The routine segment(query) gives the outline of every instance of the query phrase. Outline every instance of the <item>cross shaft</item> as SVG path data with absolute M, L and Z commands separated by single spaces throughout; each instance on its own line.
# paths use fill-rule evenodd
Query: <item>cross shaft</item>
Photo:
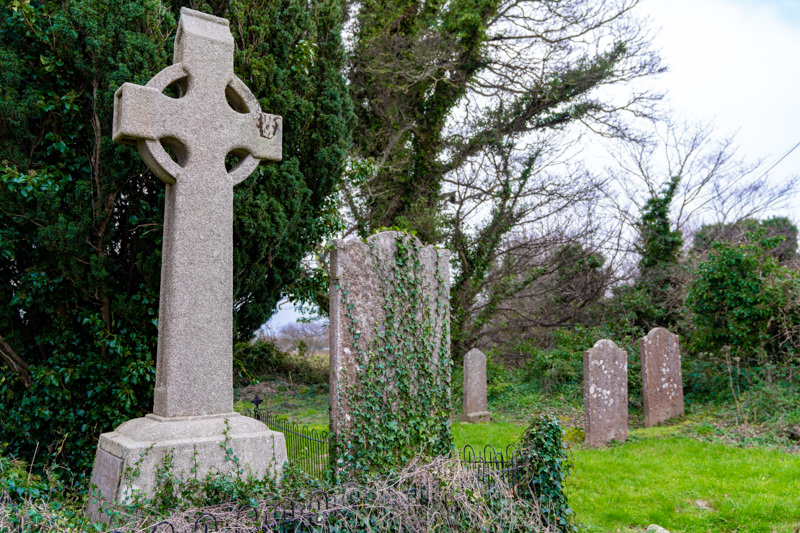
M 233 72 L 233 39 L 226 20 L 183 8 L 175 44 L 174 64 L 158 73 L 145 87 L 125 82 L 115 95 L 113 140 L 136 145 L 149 168 L 166 184 L 166 190 L 154 414 L 165 417 L 192 416 L 232 412 L 232 324 L 233 186 L 247 178 L 261 160 L 281 160 L 282 117 L 262 113 L 257 100 Z M 165 95 L 163 91 L 174 83 L 179 89 L 178 99 Z M 226 156 L 240 160 L 230 171 L 225 168 Z M 176 155 L 173 160 L 165 146 Z

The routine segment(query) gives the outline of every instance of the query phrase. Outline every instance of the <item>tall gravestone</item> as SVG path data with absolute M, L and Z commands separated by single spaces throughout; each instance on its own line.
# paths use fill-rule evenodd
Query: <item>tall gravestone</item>
M 627 439 L 628 410 L 627 353 L 610 340 L 604 339 L 599 341 L 590 349 L 584 352 L 583 360 L 584 376 L 585 444 L 592 447 L 601 446 L 612 440 L 623 441 Z
M 679 337 L 660 327 L 653 329 L 644 337 L 640 341 L 640 349 L 642 373 L 642 388 L 644 419 L 644 427 L 650 427 L 684 414 L 684 406 Z
M 486 358 L 485 354 L 477 349 L 472 349 L 465 355 L 463 366 L 463 414 L 460 420 L 468 422 L 487 422 L 491 420 L 491 416 L 488 410 Z
M 450 359 L 449 346 L 449 253 L 430 246 L 424 246 L 413 236 L 390 231 L 373 235 L 364 242 L 360 240 L 334 240 L 331 258 L 330 316 L 330 427 L 333 438 L 341 447 L 339 471 L 347 471 L 348 465 L 343 456 L 357 457 L 376 452 L 369 442 L 382 431 L 405 435 L 413 442 L 439 442 L 439 435 L 425 433 L 446 431 L 449 448 Z M 401 449 L 408 442 L 392 442 L 382 441 L 386 461 L 400 463 Z M 415 413 L 417 417 L 409 424 L 409 416 Z
M 227 20 L 183 8 L 174 44 L 174 64 L 158 73 L 145 87 L 126 83 L 115 92 L 113 141 L 136 145 L 143 159 L 156 176 L 166 183 L 158 342 L 153 413 L 127 422 L 100 437 L 92 477 L 99 494 L 89 502 L 89 514 L 100 521 L 103 502 L 126 502 L 135 491 L 150 497 L 156 488 L 156 469 L 167 460 L 172 463 L 172 475 L 202 477 L 209 472 L 242 468 L 249 475 L 261 478 L 281 468 L 287 457 L 283 434 L 269 430 L 263 423 L 233 412 L 232 359 L 232 324 L 233 186 L 247 178 L 262 160 L 281 160 L 282 117 L 261 113 L 258 101 L 233 71 L 234 43 Z M 180 95 L 175 99 L 163 93 L 168 86 L 177 86 Z M 225 168 L 227 155 L 237 156 L 239 163 L 231 169 Z M 175 160 L 164 148 L 171 147 Z

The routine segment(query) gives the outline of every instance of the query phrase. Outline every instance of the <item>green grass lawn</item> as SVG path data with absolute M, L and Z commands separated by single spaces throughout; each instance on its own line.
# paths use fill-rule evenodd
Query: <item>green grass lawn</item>
M 725 443 L 734 441 L 760 445 L 760 440 L 733 440 L 713 437 L 721 430 L 708 424 L 709 414 L 688 416 L 673 425 L 631 430 L 629 441 L 621 445 L 598 449 L 585 449 L 582 445 L 582 431 L 567 427 L 574 467 L 566 484 L 568 498 L 583 532 L 644 532 L 648 525 L 655 523 L 673 532 L 785 532 L 800 533 L 800 456 L 761 446 L 748 448 Z M 319 430 L 327 430 L 327 390 L 324 386 L 302 387 L 287 387 L 272 383 L 261 395 L 269 398 L 268 407 L 300 423 Z M 487 444 L 499 451 L 518 440 L 524 430 L 523 417 L 498 416 L 499 420 L 488 423 L 471 424 L 454 422 L 452 428 L 454 446 L 459 450 L 469 443 L 480 453 Z M 559 415 L 568 427 L 577 417 L 566 411 Z M 238 406 L 250 406 L 245 399 Z M 702 442 L 710 437 L 715 442 Z
M 508 445 L 517 441 L 522 434 L 524 426 L 505 422 L 479 423 L 474 424 L 457 422 L 452 424 L 452 431 L 453 441 L 455 449 L 459 450 L 468 444 L 474 447 L 476 451 L 481 451 L 485 445 L 490 445 L 494 446 L 496 450 L 501 451 Z
M 632 430 L 630 442 L 609 448 L 589 449 L 578 446 L 571 449 L 573 469 L 567 481 L 567 495 L 583 532 L 642 532 L 651 524 L 657 524 L 673 532 L 800 532 L 800 457 L 777 450 L 738 447 L 720 443 L 703 442 L 679 434 L 689 420 L 676 425 Z M 479 451 L 488 443 L 500 449 L 517 440 L 524 429 L 522 425 L 494 422 L 487 424 L 454 423 L 452 429 L 455 448 L 470 444 Z
M 684 437 L 647 438 L 614 447 L 594 450 L 573 449 L 574 469 L 567 482 L 567 494 L 578 521 L 587 532 L 628 531 L 642 531 L 650 524 L 655 523 L 673 532 L 796 532 L 800 526 L 800 458 L 780 451 L 755 448 L 744 449 L 717 443 L 707 443 Z

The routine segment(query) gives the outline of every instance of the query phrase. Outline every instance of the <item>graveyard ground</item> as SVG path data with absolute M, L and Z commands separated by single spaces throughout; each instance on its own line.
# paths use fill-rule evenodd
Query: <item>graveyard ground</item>
M 470 444 L 476 448 L 488 445 L 502 448 L 518 439 L 530 414 L 554 412 L 562 422 L 574 467 L 567 481 L 568 498 L 583 532 L 644 532 L 649 524 L 657 524 L 674 532 L 800 532 L 800 522 L 800 436 L 797 431 L 800 420 L 800 394 L 794 387 L 779 383 L 750 390 L 729 392 L 700 400 L 687 395 L 686 416 L 659 427 L 645 428 L 635 392 L 631 396 L 629 441 L 599 449 L 588 449 L 583 446 L 583 414 L 579 384 L 566 382 L 548 388 L 529 380 L 525 370 L 506 370 L 490 367 L 489 408 L 494 420 L 488 424 L 452 423 L 454 443 L 458 448 Z M 321 431 L 327 429 L 328 388 L 320 372 L 305 372 L 306 379 L 296 377 L 304 373 L 295 368 L 291 381 L 276 375 L 266 376 L 257 384 L 237 389 L 237 408 L 248 407 L 256 392 L 266 401 L 262 406 Z M 453 376 L 454 413 L 460 412 L 459 372 Z M 304 363 L 290 356 L 285 363 L 302 367 Z M 324 363 L 305 355 L 313 366 Z
M 484 425 L 453 422 L 452 431 L 455 447 L 494 445 L 498 450 L 517 440 L 531 415 L 549 411 L 560 418 L 573 467 L 565 488 L 581 532 L 644 533 L 650 524 L 657 524 L 673 532 L 733 532 L 800 533 L 800 393 L 795 386 L 777 379 L 748 388 L 719 389 L 712 395 L 687 394 L 686 416 L 656 428 L 643 428 L 641 410 L 634 386 L 631 396 L 629 440 L 599 449 L 584 448 L 580 384 L 565 374 L 561 378 L 533 379 L 537 373 L 524 368 L 509 370 L 489 361 L 489 407 L 494 421 Z M 249 376 L 239 375 L 236 408 L 250 407 L 256 394 L 265 401 L 260 406 L 318 430 L 328 429 L 328 389 L 326 378 L 327 359 L 320 353 L 289 354 L 276 351 L 258 354 L 259 367 L 250 366 Z M 0 455 L 0 488 L 28 502 L 19 509 L 29 521 L 52 522 L 50 531 L 69 530 L 57 524 L 83 523 L 81 496 L 63 488 L 63 483 L 33 475 L 29 466 Z M 460 374 L 453 375 L 453 413 L 460 413 Z M 694 376 L 698 369 L 687 363 L 683 375 L 692 390 L 701 390 Z M 141 522 L 150 526 L 162 513 Z

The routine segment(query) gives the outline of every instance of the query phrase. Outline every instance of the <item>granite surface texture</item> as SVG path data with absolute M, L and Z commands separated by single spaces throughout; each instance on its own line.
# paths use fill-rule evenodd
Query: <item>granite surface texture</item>
M 598 341 L 592 348 L 584 352 L 583 362 L 584 374 L 585 444 L 594 447 L 605 445 L 612 440 L 623 442 L 627 439 L 628 410 L 627 353 L 610 340 L 604 339 Z
M 640 341 L 640 349 L 642 372 L 642 391 L 644 418 L 644 427 L 652 427 L 678 416 L 684 415 L 684 404 L 679 337 L 660 327 L 653 329 L 644 337 Z
M 261 160 L 281 160 L 282 118 L 262 113 L 257 100 L 233 71 L 234 43 L 227 20 L 182 7 L 174 48 L 174 64 L 155 75 L 145 87 L 125 82 L 117 91 L 114 102 L 113 141 L 136 145 L 146 164 L 166 185 L 156 373 L 153 414 L 128 421 L 100 437 L 91 481 L 98 489 L 87 508 L 94 521 L 104 521 L 103 504 L 127 502 L 136 491 L 150 497 L 156 488 L 157 470 L 171 456 L 173 476 L 179 479 L 214 472 L 226 473 L 241 469 L 248 475 L 260 477 L 279 473 L 286 459 L 285 437 L 258 421 L 233 413 L 232 352 L 233 286 L 233 187 L 251 174 Z M 176 99 L 163 93 L 170 85 L 177 89 Z M 238 158 L 238 164 L 226 168 L 227 156 Z M 226 457 L 225 449 L 230 449 L 239 461 Z

